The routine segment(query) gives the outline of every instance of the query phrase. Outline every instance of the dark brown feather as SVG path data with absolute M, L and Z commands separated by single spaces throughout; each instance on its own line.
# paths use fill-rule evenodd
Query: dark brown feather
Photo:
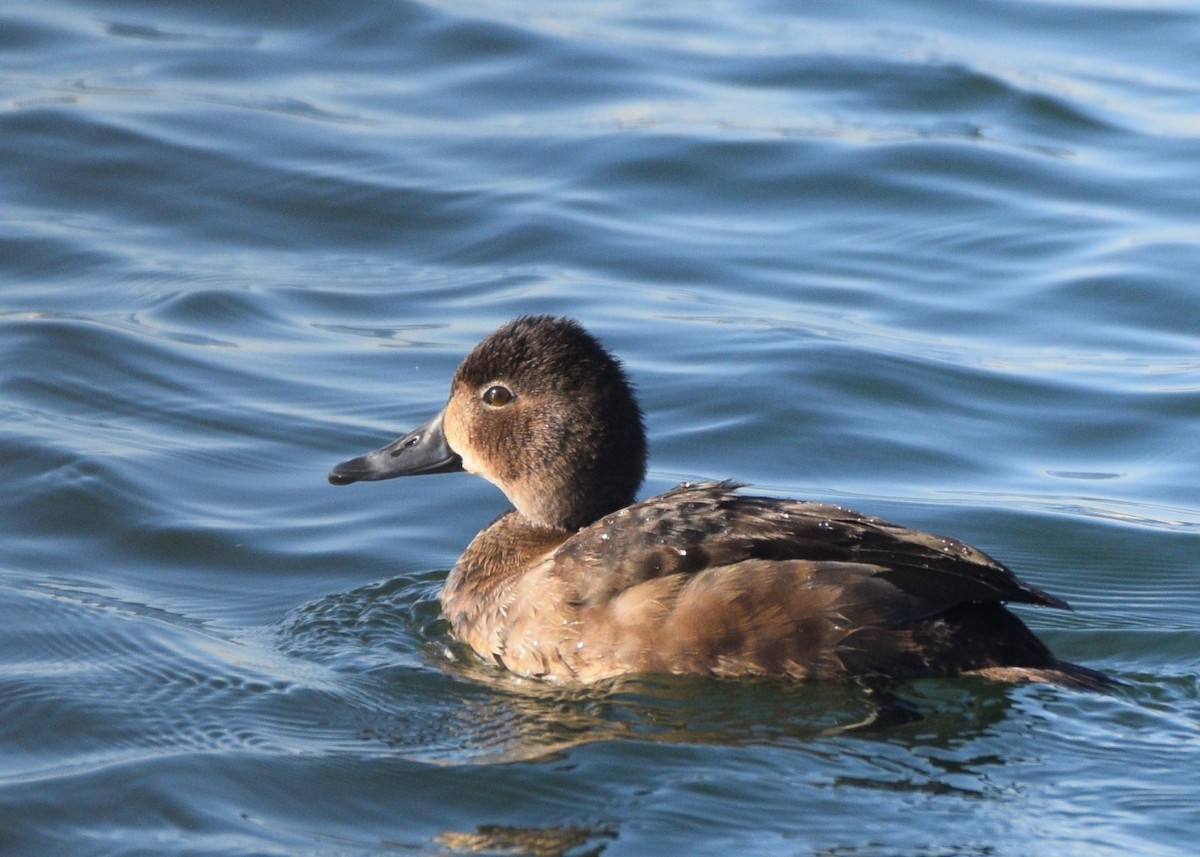
M 605 517 L 578 533 L 559 549 L 560 563 L 603 568 L 605 572 L 580 577 L 579 603 L 596 603 L 631 585 L 660 576 L 726 565 L 750 559 L 781 560 L 795 559 L 849 562 L 877 567 L 874 573 L 890 581 L 897 590 L 918 597 L 931 615 L 963 601 L 1006 601 L 1066 608 L 1066 603 L 1016 578 L 1005 566 L 964 542 L 902 527 L 832 504 L 740 495 L 736 483 L 726 481 L 684 485 Z

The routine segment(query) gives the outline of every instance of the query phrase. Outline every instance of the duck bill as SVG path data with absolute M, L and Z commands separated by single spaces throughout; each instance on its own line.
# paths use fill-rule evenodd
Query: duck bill
M 462 460 L 448 445 L 442 427 L 442 412 L 425 424 L 381 448 L 339 464 L 332 469 L 328 476 L 329 482 L 335 485 L 344 485 L 362 481 L 374 481 L 403 476 L 420 475 L 463 471 Z

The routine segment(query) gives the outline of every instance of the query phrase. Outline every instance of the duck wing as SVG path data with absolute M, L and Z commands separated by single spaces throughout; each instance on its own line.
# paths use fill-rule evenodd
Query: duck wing
M 816 564 L 820 576 L 837 576 L 849 591 L 874 591 L 870 579 L 887 584 L 894 597 L 877 600 L 869 596 L 860 600 L 861 610 L 882 609 L 890 623 L 918 620 L 963 604 L 1015 602 L 1067 609 L 1067 603 L 1016 577 L 1007 567 L 964 542 L 901 526 L 833 504 L 738 494 L 738 483 L 723 481 L 681 485 L 667 492 L 604 517 L 567 540 L 555 551 L 555 567 L 596 573 L 581 573 L 571 582 L 572 600 L 579 605 L 598 605 L 641 583 L 675 575 L 691 576 L 707 570 L 747 563 L 804 561 Z

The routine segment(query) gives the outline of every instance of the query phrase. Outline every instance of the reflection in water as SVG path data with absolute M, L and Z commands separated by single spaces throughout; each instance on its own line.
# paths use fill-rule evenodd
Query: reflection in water
M 585 827 L 567 826 L 563 827 L 529 828 L 498 825 L 481 825 L 471 833 L 446 831 L 436 836 L 436 841 L 455 852 L 468 853 L 491 853 L 527 855 L 531 857 L 557 857 L 572 852 L 572 857 L 587 857 L 600 854 L 604 849 L 604 843 L 595 841 L 615 838 L 616 832 L 606 827 Z M 592 845 L 584 850 L 572 851 L 586 845 Z

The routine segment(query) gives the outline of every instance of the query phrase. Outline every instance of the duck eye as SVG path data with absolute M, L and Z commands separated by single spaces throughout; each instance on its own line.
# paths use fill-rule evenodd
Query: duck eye
M 483 393 L 482 398 L 483 402 L 488 405 L 494 407 L 500 407 L 508 404 L 516 397 L 508 388 L 501 385 L 494 385 L 489 388 Z

